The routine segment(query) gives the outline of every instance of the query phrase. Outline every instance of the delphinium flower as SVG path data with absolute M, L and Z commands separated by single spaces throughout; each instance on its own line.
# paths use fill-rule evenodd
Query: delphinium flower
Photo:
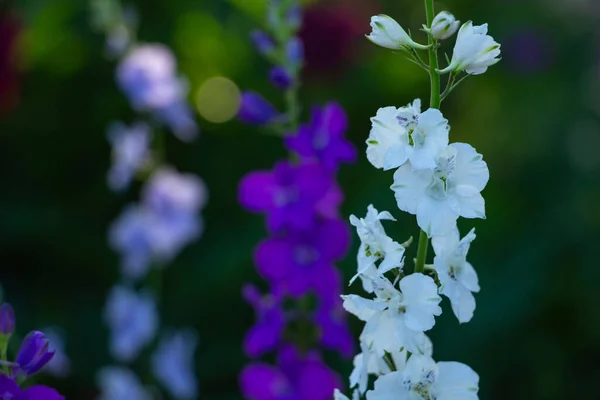
M 453 36 L 459 25 L 453 15 L 446 11 L 434 16 L 433 0 L 425 0 L 427 20 L 423 30 L 428 36 L 428 45 L 418 45 L 396 21 L 387 16 L 374 16 L 371 23 L 373 30 L 369 39 L 380 46 L 400 51 L 406 58 L 427 71 L 431 79 L 431 96 L 429 109 L 422 111 L 420 98 L 403 107 L 392 106 L 380 108 L 372 119 L 372 128 L 367 140 L 366 157 L 377 169 L 395 170 L 392 188 L 399 209 L 414 215 L 421 230 L 413 268 L 407 267 L 404 256 L 412 242 L 412 238 L 401 244 L 387 235 L 383 224 L 396 221 L 391 212 L 378 210 L 371 204 L 364 219 L 351 216 L 350 221 L 356 227 L 361 243 L 357 257 L 357 274 L 353 279 L 360 278 L 364 290 L 372 295 L 370 299 L 353 294 L 343 296 L 345 309 L 365 323 L 360 339 L 361 353 L 355 357 L 349 386 L 353 388 L 352 399 L 383 400 L 478 399 L 479 377 L 469 366 L 458 362 L 436 362 L 433 358 L 433 345 L 425 333 L 435 326 L 435 317 L 442 314 L 440 294 L 449 299 L 453 311 L 460 323 L 470 322 L 476 307 L 474 294 L 480 290 L 476 270 L 467 260 L 468 249 L 475 238 L 474 229 L 461 239 L 457 225 L 458 218 L 485 218 L 485 203 L 481 193 L 490 178 L 488 168 L 482 157 L 470 144 L 449 142 L 450 126 L 440 110 L 441 103 L 466 77 L 483 73 L 499 60 L 500 46 L 487 33 L 487 25 L 475 26 L 469 21 L 460 28 L 451 61 L 446 68 L 440 68 L 438 58 L 439 42 Z M 435 252 L 433 264 L 426 264 L 430 238 Z M 449 73 L 448 86 L 440 93 L 440 77 Z M 333 393 L 334 400 L 349 400 L 339 390 Z M 428 65 L 419 52 L 428 51 Z M 373 388 L 369 390 L 370 377 L 375 377 Z
M 41 331 L 33 331 L 27 334 L 22 342 L 14 360 L 8 359 L 8 346 L 15 329 L 15 315 L 11 306 L 7 303 L 2 303 L 0 307 L 0 400 L 64 400 L 63 396 L 54 389 L 41 385 L 30 386 L 26 388 L 22 387 L 26 380 L 40 371 L 52 360 L 54 353 L 50 348 L 50 343 L 47 337 Z
M 342 280 L 335 263 L 344 257 L 350 244 L 350 230 L 348 224 L 340 219 L 338 210 L 344 196 L 335 178 L 341 164 L 354 162 L 356 149 L 344 136 L 348 125 L 344 109 L 334 101 L 312 109 L 309 123 L 299 124 L 301 112 L 298 102 L 299 77 L 304 55 L 303 43 L 296 36 L 301 24 L 300 2 L 293 0 L 273 0 L 268 3 L 267 31 L 255 31 L 250 35 L 257 51 L 274 64 L 267 76 L 273 85 L 285 93 L 286 104 L 285 111 L 280 111 L 259 93 L 244 92 L 238 117 L 244 122 L 265 127 L 282 136 L 284 145 L 291 154 L 290 158 L 277 162 L 271 170 L 250 172 L 242 180 L 239 187 L 239 201 L 247 210 L 265 215 L 269 236 L 260 242 L 254 252 L 254 262 L 258 272 L 269 284 L 265 294 L 252 285 L 246 286 L 243 291 L 246 301 L 255 309 L 257 322 L 246 334 L 244 349 L 247 355 L 256 360 L 245 367 L 240 376 L 241 391 L 246 398 L 253 400 L 328 400 L 333 390 L 342 386 L 339 376 L 327 366 L 322 357 L 323 349 L 333 350 L 345 357 L 351 357 L 354 347 L 341 301 Z M 257 359 L 274 352 L 276 363 L 270 364 Z
M 172 334 L 170 329 L 162 329 L 159 311 L 162 271 L 188 245 L 200 237 L 203 229 L 203 222 L 199 214 L 206 202 L 207 191 L 201 179 L 192 174 L 179 172 L 175 167 L 167 163 L 164 145 L 163 130 L 167 129 L 184 142 L 193 140 L 197 135 L 198 129 L 191 110 L 186 101 L 187 87 L 185 80 L 178 75 L 176 58 L 169 48 L 161 44 L 136 42 L 137 16 L 131 9 L 124 10 L 118 0 L 93 2 L 97 25 L 107 34 L 108 54 L 117 59 L 116 84 L 138 115 L 131 124 L 115 123 L 109 129 L 108 138 L 112 147 L 113 163 L 108 173 L 108 187 L 115 192 L 124 192 L 136 181 L 142 183 L 140 202 L 128 204 L 109 228 L 109 244 L 120 256 L 120 280 L 109 293 L 103 317 L 109 329 L 109 349 L 112 356 L 121 365 L 104 367 L 97 376 L 102 399 L 144 400 L 154 398 L 160 387 L 174 399 L 186 400 L 198 397 L 198 385 L 194 370 L 194 356 L 196 344 L 196 333 L 188 329 Z M 154 351 L 149 364 L 141 371 L 134 370 L 133 365 L 145 351 Z M 153 376 L 153 381 L 139 379 L 136 372 L 142 372 L 144 377 Z

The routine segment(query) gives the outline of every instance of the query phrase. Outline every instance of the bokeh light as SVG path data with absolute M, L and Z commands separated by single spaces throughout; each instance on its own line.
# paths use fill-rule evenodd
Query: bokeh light
M 203 118 L 210 122 L 217 123 L 223 123 L 229 121 L 236 115 L 240 105 L 240 90 L 234 82 L 224 77 L 213 77 L 204 82 L 198 90 L 196 96 L 196 106 L 199 113 Z

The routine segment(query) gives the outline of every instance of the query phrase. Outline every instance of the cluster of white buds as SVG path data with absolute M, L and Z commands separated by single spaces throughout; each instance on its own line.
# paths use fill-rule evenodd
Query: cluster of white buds
M 499 61 L 500 47 L 487 33 L 487 25 L 475 26 L 470 22 L 461 25 L 449 12 L 440 12 L 434 19 L 433 0 L 426 0 L 427 24 L 423 27 L 428 36 L 428 45 L 416 43 L 395 20 L 385 15 L 375 16 L 371 19 L 372 32 L 368 37 L 372 42 L 390 49 L 403 51 L 406 57 L 429 72 L 431 79 L 431 105 L 422 112 L 420 98 L 399 109 L 393 106 L 380 108 L 372 119 L 372 128 L 367 140 L 366 156 L 372 165 L 383 170 L 395 169 L 393 189 L 399 209 L 414 215 L 421 230 L 414 267 L 409 270 L 405 267 L 405 253 L 413 238 L 401 245 L 386 234 L 382 221 L 396 221 L 390 212 L 378 210 L 370 204 L 365 218 L 350 217 L 361 241 L 357 259 L 357 273 L 350 283 L 359 278 L 365 291 L 372 294 L 371 299 L 352 294 L 343 296 L 345 309 L 366 323 L 360 337 L 361 353 L 355 357 L 349 385 L 354 389 L 351 399 L 384 400 L 441 400 L 445 399 L 478 400 L 479 377 L 469 366 L 456 362 L 436 362 L 433 358 L 433 345 L 425 333 L 435 326 L 435 317 L 442 314 L 440 294 L 449 299 L 454 313 L 461 324 L 470 321 L 475 311 L 474 293 L 480 290 L 476 270 L 467 260 L 468 249 L 475 238 L 474 229 L 461 239 L 457 225 L 458 218 L 485 218 L 485 203 L 481 193 L 490 178 L 488 168 L 482 157 L 471 145 L 464 143 L 450 143 L 450 127 L 439 108 L 443 99 L 463 80 L 455 80 L 464 71 L 468 76 L 480 74 Z M 447 68 L 440 68 L 438 64 L 439 41 L 452 37 L 458 30 L 458 35 L 452 58 Z M 440 78 L 441 74 L 450 74 L 447 88 L 440 94 Z M 425 263 L 430 239 L 435 253 L 432 264 Z M 334 400 L 349 400 L 342 392 L 335 391 Z M 429 54 L 429 66 L 418 53 L 425 49 Z M 375 376 L 374 388 L 368 389 L 369 376 Z

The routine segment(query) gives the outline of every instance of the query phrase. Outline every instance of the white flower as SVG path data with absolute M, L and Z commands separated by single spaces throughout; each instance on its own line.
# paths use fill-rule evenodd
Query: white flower
M 471 368 L 464 364 L 455 362 L 442 362 L 436 363 L 430 356 L 422 355 L 412 355 L 409 359 L 404 370 L 398 371 L 379 377 L 375 382 L 375 388 L 367 393 L 367 400 L 418 400 L 425 399 L 448 400 L 478 400 L 478 391 L 479 377 Z
M 393 107 L 387 107 L 379 109 L 375 117 L 371 118 L 372 128 L 367 142 L 367 157 L 374 166 L 386 170 L 399 167 L 409 160 L 415 169 L 433 169 L 436 165 L 436 157 L 448 144 L 449 129 L 448 122 L 438 109 L 429 109 L 421 114 L 420 109 L 421 101 L 417 99 L 410 105 L 397 109 Z
M 101 390 L 100 400 L 150 400 L 153 398 L 148 390 L 142 384 L 137 376 L 130 370 L 125 367 L 104 367 L 98 374 L 98 384 Z
M 110 291 L 104 313 L 106 322 L 110 329 L 110 352 L 119 361 L 129 362 L 136 358 L 140 351 L 154 339 L 158 325 L 158 315 L 154 298 L 147 293 L 139 294 L 130 289 L 120 286 L 116 286 Z
M 432 23 L 431 29 L 426 30 L 431 33 L 434 38 L 438 40 L 443 40 L 448 38 L 455 34 L 458 29 L 460 22 L 455 19 L 454 15 L 446 11 L 442 11 L 435 17 Z
M 452 71 L 456 73 L 465 70 L 468 74 L 477 75 L 486 72 L 487 68 L 497 63 L 500 59 L 500 45 L 491 36 L 487 35 L 488 26 L 486 24 L 479 26 L 475 26 L 469 21 L 462 25 L 459 31 L 452 58 L 450 65 L 439 73 L 446 73 Z
M 382 274 L 396 268 L 403 268 L 404 247 L 387 236 L 381 222 L 383 220 L 396 220 L 388 211 L 379 212 L 370 204 L 365 218 L 358 218 L 353 215 L 350 218 L 351 224 L 356 227 L 361 243 L 358 255 L 358 271 L 356 276 L 352 278 L 351 283 L 359 276 L 364 275 L 371 275 L 375 273 Z M 378 268 L 375 265 L 375 261 L 382 260 Z
M 365 346 L 371 349 L 381 358 L 386 352 L 391 353 L 403 348 L 413 353 L 424 353 L 428 345 L 428 340 L 422 332 L 432 328 L 435 323 L 434 315 L 441 315 L 439 304 L 441 300 L 437 292 L 437 286 L 431 277 L 416 273 L 403 278 L 400 282 L 400 288 L 402 292 L 398 291 L 390 281 L 382 275 L 372 278 L 376 299 L 368 300 L 356 295 L 342 296 L 346 310 L 366 322 L 361 338 Z
M 430 236 L 441 236 L 449 234 L 451 230 L 455 228 L 458 217 L 471 218 L 485 218 L 485 202 L 480 193 L 485 187 L 489 178 L 489 172 L 487 165 L 473 147 L 468 144 L 460 143 L 454 143 L 447 147 L 438 158 L 437 167 L 433 170 L 417 170 L 410 164 L 405 164 L 394 173 L 394 183 L 391 187 L 394 191 L 398 206 L 402 210 L 417 216 L 417 221 L 420 228 Z
M 380 46 L 395 50 L 399 49 L 408 50 L 412 48 L 419 49 L 427 49 L 428 46 L 421 45 L 413 41 L 401 26 L 392 18 L 386 15 L 380 15 L 371 17 L 371 22 L 372 32 L 366 37 L 374 43 Z
M 194 355 L 198 342 L 197 334 L 194 331 L 186 330 L 185 331 L 173 332 L 166 335 L 162 338 L 155 353 L 152 358 L 152 366 L 153 374 L 157 379 L 169 392 L 174 398 L 180 400 L 195 399 L 198 395 L 198 384 L 194 370 Z
M 432 242 L 436 255 L 434 259 L 434 265 L 441 283 L 440 293 L 446 296 L 450 299 L 453 311 L 458 319 L 461 323 L 469 322 L 473 315 L 475 308 L 475 300 L 472 292 L 478 292 L 480 289 L 476 272 L 472 265 L 466 261 L 467 254 L 471 243 L 476 237 L 473 229 L 460 241 L 459 233 L 457 229 L 452 231 L 450 235 L 439 237 L 433 237 Z

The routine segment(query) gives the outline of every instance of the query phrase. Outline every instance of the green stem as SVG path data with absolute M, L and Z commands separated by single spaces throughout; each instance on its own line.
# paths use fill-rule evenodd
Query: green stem
M 295 85 L 286 91 L 285 95 L 287 110 L 288 115 L 290 119 L 289 124 L 289 132 L 285 132 L 295 134 L 298 128 L 299 107 L 298 98 L 298 87 L 299 86 Z
M 419 238 L 419 242 L 417 252 L 417 257 L 414 272 L 417 273 L 423 273 L 429 244 L 429 239 L 426 233 L 421 230 Z
M 429 50 L 428 48 L 429 58 L 429 71 L 431 84 L 430 107 L 431 108 L 439 109 L 441 103 L 440 86 L 440 76 L 437 71 L 438 67 L 438 62 L 437 43 L 431 34 L 429 34 L 428 37 Z M 417 257 L 414 272 L 417 273 L 423 273 L 426 260 L 429 243 L 429 239 L 426 233 L 421 230 L 419 238 L 419 243 L 417 251 Z M 435 13 L 433 0 L 425 0 L 427 26 L 431 28 Z
M 0 335 L 0 360 L 7 362 L 8 361 L 7 356 L 7 352 L 9 337 L 5 335 Z M 4 364 L 2 366 L 3 373 L 8 376 L 10 373 L 8 365 Z

